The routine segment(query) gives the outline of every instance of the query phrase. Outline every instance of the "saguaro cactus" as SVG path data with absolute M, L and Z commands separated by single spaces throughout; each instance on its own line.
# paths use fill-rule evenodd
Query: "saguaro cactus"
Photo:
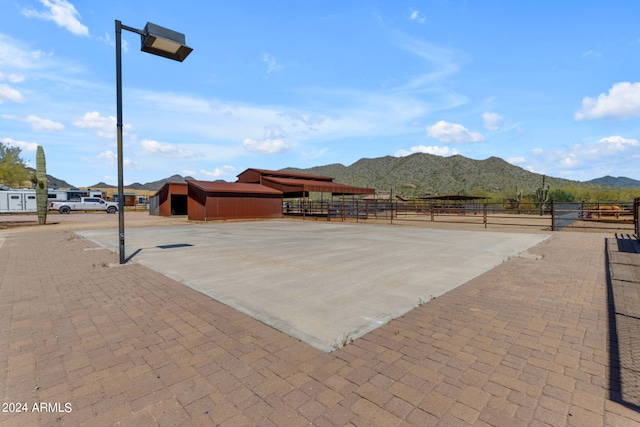
M 543 216 L 545 206 L 548 201 L 549 194 L 549 190 L 550 186 L 548 184 L 545 189 L 545 174 L 542 177 L 542 185 L 536 189 L 535 197 L 535 201 L 538 205 L 540 210 L 540 215 Z
M 522 191 L 518 189 L 517 184 L 516 186 L 515 197 L 517 213 L 519 214 L 522 212 L 521 211 Z
M 36 197 L 38 220 L 40 225 L 46 224 L 46 220 L 48 204 L 48 184 L 46 170 L 46 163 L 44 151 L 42 146 L 38 146 L 36 156 Z

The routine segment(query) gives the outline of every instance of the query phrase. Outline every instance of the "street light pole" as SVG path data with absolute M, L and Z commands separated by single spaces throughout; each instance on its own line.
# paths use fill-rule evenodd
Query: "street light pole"
M 118 179 L 118 216 L 119 248 L 119 264 L 125 264 L 125 241 L 124 218 L 124 199 L 123 195 L 124 191 L 123 176 L 123 130 L 122 107 L 122 78 L 121 55 L 121 38 L 122 26 L 121 21 L 115 20 L 116 44 L 116 75 L 117 97 L 117 157 Z
M 118 179 L 118 216 L 119 248 L 119 264 L 126 264 L 125 251 L 124 203 L 123 162 L 123 130 L 122 107 L 122 77 L 121 54 L 121 34 L 123 29 L 139 34 L 141 38 L 141 50 L 152 54 L 182 62 L 193 50 L 185 44 L 185 35 L 148 22 L 144 30 L 141 30 L 123 25 L 120 20 L 115 20 L 116 52 L 116 81 L 117 103 L 117 157 Z

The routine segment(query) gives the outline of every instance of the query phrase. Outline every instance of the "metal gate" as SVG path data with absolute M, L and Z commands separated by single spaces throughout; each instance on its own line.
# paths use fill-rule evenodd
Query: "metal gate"
M 583 202 L 577 203 L 555 202 L 551 202 L 552 231 L 558 231 L 568 227 L 575 230 L 586 229 L 619 232 L 630 232 L 637 229 L 638 217 L 638 198 L 632 202 L 617 201 L 603 202 Z

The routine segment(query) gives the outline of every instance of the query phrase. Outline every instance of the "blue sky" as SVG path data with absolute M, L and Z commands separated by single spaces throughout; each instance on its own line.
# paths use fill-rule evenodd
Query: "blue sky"
M 353 163 L 359 159 L 424 152 L 446 156 L 457 154 L 476 159 L 498 156 L 527 170 L 582 181 L 608 175 L 640 178 L 640 27 L 640 1 L 549 1 L 447 0 L 421 1 L 176 1 L 0 0 L 0 143 L 21 147 L 24 159 L 34 166 L 36 145 L 45 147 L 48 173 L 77 186 L 89 186 L 101 181 L 116 185 L 115 18 L 130 27 L 143 29 L 148 21 L 184 33 L 193 53 L 182 63 L 141 52 L 138 34 L 123 32 L 124 141 L 125 183 L 156 181 L 174 174 L 191 175 L 197 179 L 234 181 L 237 174 L 250 167 L 269 169 Z

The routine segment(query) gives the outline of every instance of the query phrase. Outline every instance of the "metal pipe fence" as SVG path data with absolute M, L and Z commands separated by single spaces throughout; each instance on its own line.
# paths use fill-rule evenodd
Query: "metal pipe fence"
M 634 230 L 638 236 L 638 217 L 640 213 L 640 198 L 632 202 L 601 202 L 597 203 L 577 202 L 550 202 L 543 205 L 532 203 L 517 204 L 513 202 L 493 203 L 471 203 L 425 200 L 413 200 L 406 202 L 397 202 L 362 200 L 349 200 L 314 202 L 284 203 L 283 212 L 285 216 L 293 216 L 309 219 L 334 221 L 378 222 L 413 224 L 421 222 L 436 222 L 477 225 L 486 228 L 491 225 L 502 226 L 527 227 L 557 231 L 565 229 L 575 229 Z

